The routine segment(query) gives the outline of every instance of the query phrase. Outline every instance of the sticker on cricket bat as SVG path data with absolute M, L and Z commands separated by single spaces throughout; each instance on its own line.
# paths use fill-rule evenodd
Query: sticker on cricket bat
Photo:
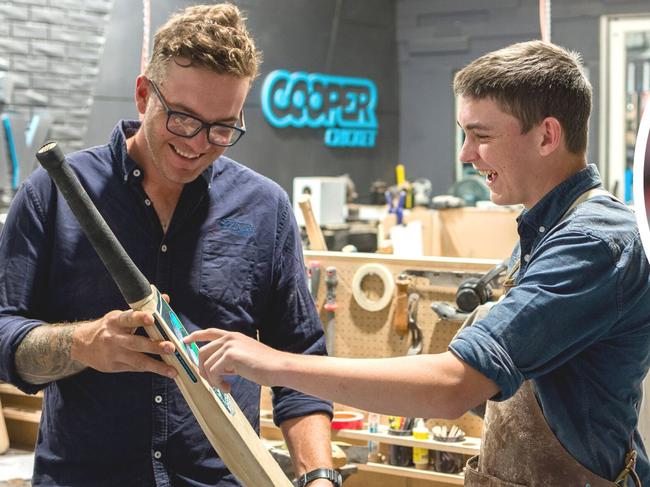
M 157 292 L 157 300 L 156 311 L 162 318 L 164 323 L 172 324 L 169 328 L 179 341 L 181 348 L 175 351 L 175 356 L 191 380 L 195 383 L 199 380 L 195 372 L 198 368 L 199 360 L 199 350 L 195 343 L 187 344 L 183 343 L 183 338 L 189 334 L 176 314 L 162 297 L 161 293 Z M 230 394 L 225 393 L 218 388 L 214 387 L 212 391 L 224 407 L 231 415 L 235 414 L 232 404 L 232 399 Z M 156 315 L 154 315 L 155 325 L 162 336 L 168 339 L 164 326 L 156 319 Z M 185 357 L 189 358 L 196 367 L 194 371 L 187 361 Z

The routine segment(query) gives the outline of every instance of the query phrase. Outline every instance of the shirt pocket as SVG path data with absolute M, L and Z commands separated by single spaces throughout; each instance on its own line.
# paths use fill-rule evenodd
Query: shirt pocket
M 200 280 L 200 294 L 222 305 L 247 306 L 251 305 L 251 291 L 254 271 L 257 255 L 257 248 L 253 245 L 230 242 L 219 238 L 208 237 L 203 241 Z

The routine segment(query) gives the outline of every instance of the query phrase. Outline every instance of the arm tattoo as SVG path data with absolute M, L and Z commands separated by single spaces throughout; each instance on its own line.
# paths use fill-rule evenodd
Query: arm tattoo
M 70 376 L 84 369 L 84 365 L 71 358 L 72 336 L 77 324 L 54 324 L 52 325 L 43 325 L 33 329 L 28 333 L 17 348 L 15 356 L 15 363 L 17 371 L 21 378 L 30 384 L 43 384 Z

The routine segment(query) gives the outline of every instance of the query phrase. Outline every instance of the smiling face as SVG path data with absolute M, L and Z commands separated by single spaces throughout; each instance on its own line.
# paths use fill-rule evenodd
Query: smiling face
M 137 79 L 136 102 L 139 111 L 143 116 L 142 126 L 136 135 L 134 156 L 145 170 L 145 179 L 147 183 L 170 187 L 181 187 L 197 178 L 211 163 L 225 152 L 226 148 L 210 144 L 207 139 L 206 128 L 191 138 L 185 138 L 173 134 L 166 129 L 167 114 L 160 99 L 156 95 L 151 84 L 146 78 L 141 76 Z M 233 125 L 238 121 L 250 84 L 250 79 L 219 74 L 204 68 L 196 67 L 182 67 L 171 61 L 168 66 L 164 80 L 157 83 L 161 94 L 171 109 L 184 112 L 210 123 L 217 122 Z
M 498 205 L 522 204 L 529 209 L 549 190 L 550 174 L 545 174 L 545 167 L 539 151 L 543 138 L 539 127 L 534 127 L 526 133 L 521 133 L 521 124 L 515 117 L 501 110 L 495 101 L 489 98 L 478 99 L 462 96 L 459 101 L 458 123 L 465 133 L 465 139 L 460 155 L 461 162 L 472 164 L 485 178 L 491 193 L 491 200 Z

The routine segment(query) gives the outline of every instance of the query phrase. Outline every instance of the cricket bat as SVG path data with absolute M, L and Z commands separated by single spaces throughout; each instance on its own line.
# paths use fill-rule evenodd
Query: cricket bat
M 153 314 L 155 326 L 144 327 L 149 337 L 155 340 L 166 340 L 174 343 L 176 350 L 173 355 L 162 355 L 163 360 L 178 371 L 175 381 L 206 436 L 229 470 L 247 487 L 292 487 L 290 481 L 265 447 L 230 394 L 211 387 L 198 373 L 198 347 L 194 344 L 184 344 L 181 339 L 189 334 L 177 316 L 155 287 L 150 284 L 125 251 L 95 206 L 72 169 L 66 161 L 63 153 L 56 142 L 47 142 L 38 150 L 36 157 L 49 174 L 74 214 L 84 232 L 114 280 L 129 306 L 134 310 L 144 311 Z

